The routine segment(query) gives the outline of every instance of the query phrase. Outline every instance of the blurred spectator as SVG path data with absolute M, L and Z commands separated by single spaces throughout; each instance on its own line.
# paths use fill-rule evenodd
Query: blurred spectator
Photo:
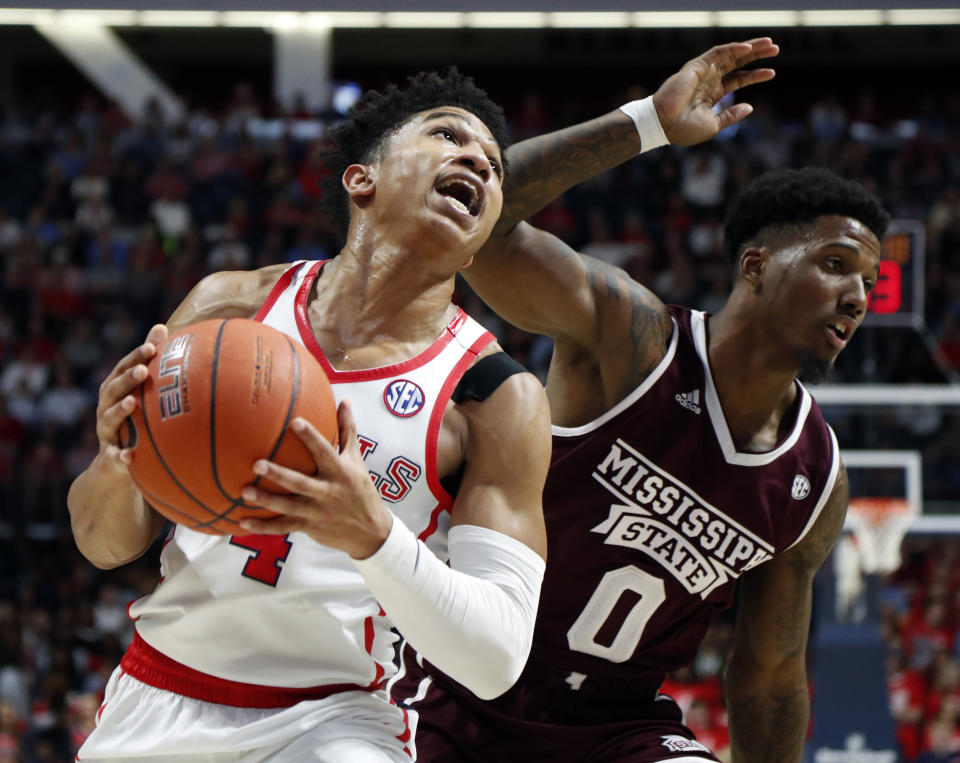
M 40 397 L 37 413 L 37 424 L 42 425 L 48 423 L 63 429 L 73 429 L 94 403 L 86 393 L 75 384 L 73 368 L 63 358 L 54 365 L 54 385 Z
M 922 673 L 909 667 L 904 654 L 900 650 L 892 652 L 887 659 L 887 678 L 891 716 L 894 721 L 897 740 L 904 755 L 908 760 L 912 760 L 919 754 L 921 747 L 921 734 L 924 706 L 925 685 Z
M 718 210 L 726 201 L 725 186 L 728 174 L 727 163 L 714 144 L 706 144 L 690 149 L 683 162 L 681 188 L 684 199 L 694 208 L 705 212 Z
M 249 120 L 260 117 L 261 111 L 252 87 L 249 83 L 241 82 L 234 86 L 232 99 L 227 107 L 224 117 L 224 129 L 226 133 L 233 135 L 239 135 L 245 132 Z
M 168 159 L 161 157 L 157 161 L 154 171 L 147 179 L 144 188 L 146 196 L 153 200 L 163 199 L 174 200 L 182 199 L 186 196 L 188 187 L 181 173 L 176 170 Z
M 809 111 L 809 124 L 816 138 L 823 141 L 830 142 L 836 141 L 845 134 L 847 125 L 847 114 L 834 95 L 827 95 L 825 98 L 813 104 Z
M 74 372 L 81 376 L 86 376 L 97 364 L 103 356 L 103 349 L 95 334 L 96 325 L 94 319 L 88 315 L 79 318 L 68 327 L 61 350 L 63 356 Z
M 181 237 L 185 234 L 191 223 L 191 211 L 183 199 L 163 195 L 156 199 L 150 206 L 150 215 L 169 248 L 175 250 Z
M 953 644 L 953 633 L 947 623 L 945 602 L 939 598 L 930 598 L 927 603 L 921 616 L 905 626 L 902 635 L 904 647 L 910 656 L 910 663 L 912 667 L 923 670 L 929 667 L 937 653 L 949 651 Z
M 916 763 L 960 763 L 960 738 L 952 722 L 943 719 L 932 724 L 929 730 L 929 742 L 928 749 L 916 759 Z
M 5 210 L 0 207 L 0 252 L 6 252 L 12 250 L 19 241 L 23 230 L 22 225 L 14 218 L 9 216 Z
M 45 389 L 49 375 L 50 368 L 47 362 L 40 360 L 37 356 L 37 346 L 26 342 L 19 350 L 16 358 L 9 362 L 0 376 L 0 395 L 10 398 L 14 393 L 23 392 L 33 397 L 37 396 Z
M 938 717 L 943 714 L 948 715 L 956 719 L 960 717 L 960 662 L 946 655 L 942 662 L 937 669 L 933 671 L 932 683 L 926 695 L 924 713 L 925 718 L 930 719 Z
M 240 237 L 237 230 L 232 225 L 228 224 L 221 229 L 221 239 L 212 248 L 207 258 L 207 271 L 232 270 L 244 270 L 249 268 L 251 264 L 251 259 L 248 247 Z
M 532 90 L 524 94 L 518 111 L 512 115 L 510 120 L 511 140 L 517 142 L 545 133 L 551 129 L 544 108 L 542 95 Z
M 52 525 L 67 523 L 65 506 L 66 496 L 66 476 L 54 433 L 45 430 L 35 438 L 24 454 L 22 465 L 22 490 L 20 498 L 20 521 L 28 525 Z
M 581 247 L 582 253 L 591 256 L 618 267 L 626 267 L 629 263 L 639 252 L 639 247 L 630 242 L 626 242 L 612 237 L 605 210 L 595 207 L 589 210 L 587 214 L 588 228 L 588 242 Z

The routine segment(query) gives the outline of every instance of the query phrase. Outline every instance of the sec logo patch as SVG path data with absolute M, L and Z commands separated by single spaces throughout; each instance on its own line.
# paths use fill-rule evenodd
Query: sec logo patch
M 809 480 L 803 475 L 798 474 L 794 478 L 791 493 L 792 497 L 796 500 L 801 500 L 805 498 L 809 495 L 811 487 Z
M 383 397 L 386 407 L 394 414 L 400 417 L 409 417 L 415 415 L 423 408 L 425 401 L 422 389 L 416 384 L 407 380 L 399 379 L 390 383 L 384 390 Z

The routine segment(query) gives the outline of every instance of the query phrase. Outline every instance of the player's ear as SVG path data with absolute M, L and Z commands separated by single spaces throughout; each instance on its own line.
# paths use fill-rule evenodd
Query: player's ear
M 472 264 L 474 260 L 474 255 L 470 255 L 461 266 L 461 269 L 465 269 L 470 267 Z
M 739 274 L 750 286 L 752 291 L 759 292 L 765 270 L 771 253 L 766 247 L 749 247 L 741 253 L 739 260 Z
M 351 164 L 344 172 L 342 179 L 342 185 L 351 198 L 368 197 L 374 193 L 376 177 L 374 169 L 371 165 L 357 164 Z

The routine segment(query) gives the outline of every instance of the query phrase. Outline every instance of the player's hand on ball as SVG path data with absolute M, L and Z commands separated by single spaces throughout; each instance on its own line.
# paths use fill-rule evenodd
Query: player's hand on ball
M 244 488 L 242 495 L 245 501 L 272 510 L 282 516 L 266 520 L 244 519 L 240 525 L 247 531 L 258 534 L 284 534 L 296 531 L 305 532 L 317 542 L 343 551 L 358 559 L 373 555 L 386 538 L 392 523 L 392 516 L 385 507 L 371 479 L 360 450 L 356 425 L 348 402 L 343 402 L 338 406 L 339 451 L 322 437 L 310 423 L 301 418 L 294 419 L 290 427 L 306 446 L 316 461 L 317 471 L 312 476 L 263 460 L 254 463 L 254 473 L 290 491 L 290 495 L 273 494 L 253 485 Z
M 167 328 L 161 323 L 151 328 L 144 343 L 133 350 L 118 362 L 100 386 L 96 418 L 96 429 L 99 442 L 99 453 L 97 457 L 107 465 L 130 464 L 131 452 L 121 446 L 119 436 L 121 425 L 138 404 L 134 393 L 148 376 L 147 364 L 155 355 L 158 347 L 167 339 Z
M 748 103 L 737 103 L 715 115 L 713 109 L 723 96 L 747 86 L 772 79 L 775 74 L 773 69 L 766 68 L 746 69 L 741 68 L 760 59 L 776 56 L 780 49 L 768 36 L 747 41 L 715 46 L 705 53 L 687 62 L 681 69 L 666 80 L 652 97 L 665 134 L 672 144 L 687 146 L 711 139 L 721 130 L 743 119 L 754 110 Z

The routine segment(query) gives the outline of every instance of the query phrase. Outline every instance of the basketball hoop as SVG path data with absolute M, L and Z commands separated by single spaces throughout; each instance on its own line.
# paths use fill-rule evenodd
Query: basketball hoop
M 857 497 L 850 499 L 846 525 L 853 533 L 860 562 L 860 570 L 866 574 L 889 574 L 896 570 L 901 564 L 900 547 L 904 536 L 919 512 L 919 506 L 904 498 L 881 498 Z

